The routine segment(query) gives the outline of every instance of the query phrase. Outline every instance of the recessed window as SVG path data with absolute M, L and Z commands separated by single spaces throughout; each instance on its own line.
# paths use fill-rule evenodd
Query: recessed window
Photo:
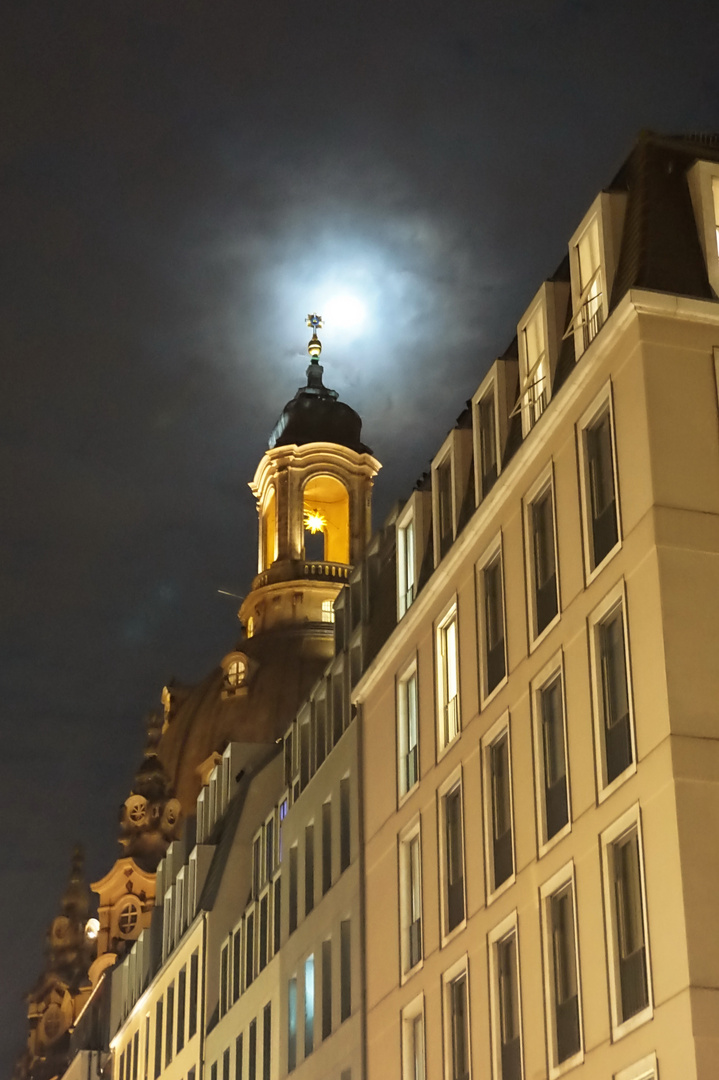
M 288 988 L 288 1072 L 292 1071 L 296 1068 L 297 1062 L 297 978 L 293 977 L 289 981 Z
M 623 589 L 620 584 L 593 615 L 590 622 L 590 639 L 595 697 L 595 725 L 597 742 L 600 792 L 605 791 L 635 767 L 634 737 L 632 721 L 625 603 Z
M 322 1040 L 328 1038 L 332 1032 L 332 939 L 327 939 L 322 942 Z
M 460 729 L 457 612 L 456 605 L 453 605 L 437 626 L 436 632 L 437 672 L 439 740 L 439 750 L 443 750 L 458 736 Z
M 563 676 L 561 656 L 556 656 L 533 683 L 532 689 L 537 787 L 539 844 L 541 848 L 564 832 L 569 822 L 569 790 L 567 764 L 567 740 L 564 707 Z
M 652 1006 L 643 861 L 642 857 L 639 812 L 636 806 L 602 835 L 605 901 L 608 914 L 608 954 L 613 1027 L 618 1035 L 651 1017 Z
M 549 399 L 549 366 L 547 352 L 544 306 L 539 303 L 521 330 L 522 378 L 523 415 L 526 431 L 531 429 L 544 411 Z
M 400 840 L 399 853 L 400 860 L 399 873 L 400 888 L 401 936 L 400 950 L 402 971 L 404 976 L 418 966 L 422 958 L 422 893 L 421 838 L 418 820 Z
M 449 549 L 453 540 L 452 463 L 451 456 L 447 456 L 437 467 L 435 471 L 435 479 L 436 491 L 435 502 L 438 524 L 439 558 L 443 557 Z
M 402 1080 L 426 1080 L 425 1032 L 423 998 L 419 997 L 404 1009 L 402 1015 Z
M 495 1060 L 495 1074 L 503 1080 L 522 1080 L 523 1072 L 521 1026 L 521 998 L 520 993 L 518 943 L 516 912 L 490 934 L 490 989 L 493 1036 L 493 1053 Z
M 247 658 L 241 654 L 232 654 L 223 660 L 223 679 L 222 690 L 225 697 L 231 696 L 238 692 L 247 683 L 248 669 Z
M 334 602 L 331 600 L 323 600 L 321 608 L 321 619 L 323 623 L 334 623 L 335 619 L 334 606 Z
M 514 879 L 513 820 L 509 727 L 506 715 L 483 739 L 482 753 L 485 773 L 485 810 L 487 822 L 486 832 L 488 844 L 488 892 L 493 893 Z
M 553 623 L 558 614 L 559 606 L 553 485 L 550 474 L 526 503 L 525 511 L 528 563 L 527 572 L 530 603 L 530 628 L 532 641 L 536 641 Z
M 481 678 L 483 697 L 488 698 L 506 678 L 506 657 L 503 570 L 501 542 L 497 542 L 483 558 L 478 569 L 480 620 Z
M 398 581 L 398 617 L 401 618 L 412 604 L 416 594 L 415 568 L 416 550 L 415 525 L 414 518 L 410 517 L 397 531 L 397 559 Z
M 556 1075 L 561 1066 L 580 1063 L 582 1055 L 582 1041 L 579 986 L 579 974 L 573 868 L 571 864 L 541 887 L 542 919 L 546 989 L 545 996 L 550 1064 L 550 1075 Z
M 463 828 L 462 813 L 462 792 L 461 781 L 457 780 L 447 791 L 440 796 L 440 820 L 442 832 L 441 838 L 443 921 L 444 934 L 449 935 L 464 922 L 465 914 Z
M 479 426 L 480 492 L 482 498 L 486 497 L 492 489 L 498 476 L 498 450 L 495 393 L 493 383 L 488 391 L 478 402 L 476 415 Z
M 586 349 L 596 335 L 604 320 L 604 304 L 602 295 L 601 262 L 599 239 L 599 224 L 597 219 L 593 217 L 575 244 L 575 254 L 577 278 L 579 289 L 579 295 L 574 320 L 575 325 L 581 329 L 583 349 Z
M 400 798 L 412 789 L 419 779 L 418 738 L 418 694 L 416 665 L 414 664 L 398 679 L 397 690 L 398 761 L 398 783 Z
M 619 540 L 619 526 L 616 473 L 611 402 L 610 397 L 606 397 L 580 424 L 580 444 L 582 503 L 585 532 L 585 556 L 588 574 L 592 574 L 617 547 Z
M 470 1080 L 469 1008 L 467 980 L 467 971 L 465 967 L 457 973 L 444 978 L 444 999 L 446 1014 L 446 1058 L 448 1066 L 448 1080 Z
M 314 954 L 312 954 L 305 960 L 304 981 L 304 1053 L 305 1059 L 312 1053 L 314 1046 L 314 1009 L 315 987 Z

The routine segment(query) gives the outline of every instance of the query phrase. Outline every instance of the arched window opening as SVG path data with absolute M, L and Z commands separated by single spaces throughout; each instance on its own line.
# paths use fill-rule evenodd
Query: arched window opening
M 349 494 L 344 485 L 334 477 L 323 475 L 312 477 L 305 486 L 303 494 L 304 554 L 306 561 L 322 561 L 349 564 Z
M 263 562 L 262 569 L 267 569 L 277 560 L 278 552 L 277 523 L 275 491 L 272 487 L 262 509 L 262 554 Z

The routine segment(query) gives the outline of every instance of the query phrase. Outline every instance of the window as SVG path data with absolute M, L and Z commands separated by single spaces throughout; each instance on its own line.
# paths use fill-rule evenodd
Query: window
M 574 327 L 581 330 L 582 340 L 582 351 L 587 348 L 601 327 L 604 320 L 604 311 L 601 284 L 601 260 L 599 236 L 599 223 L 597 218 L 593 218 L 580 236 L 574 246 L 574 256 L 579 297 L 578 295 L 573 322 Z
M 546 344 L 545 313 L 543 304 L 539 302 L 521 330 L 520 337 L 520 346 L 522 365 L 522 381 L 523 427 L 525 434 L 532 428 L 543 412 L 549 399 L 549 367 Z
M 189 1011 L 188 1039 L 192 1038 L 196 1033 L 197 1029 L 198 984 L 198 977 L 199 959 L 198 950 L 195 950 L 191 956 L 190 969 L 190 988 Z
M 157 1002 L 155 1010 L 155 1049 L 154 1072 L 155 1080 L 158 1078 L 162 1070 L 162 1040 L 163 1018 L 163 1000 Z
M 627 1067 L 614 1075 L 614 1080 L 658 1080 L 657 1061 L 656 1053 L 652 1053 L 647 1056 Z
M 340 1019 L 343 1023 L 351 1014 L 351 1002 L 352 998 L 351 987 L 351 925 L 349 920 L 342 920 L 340 927 Z
M 166 1014 L 165 1067 L 172 1061 L 174 1046 L 173 1047 L 174 1033 L 174 981 L 168 987 L 166 1001 Z
M 229 1004 L 229 943 L 224 945 L 221 951 L 220 976 L 219 1011 L 220 1019 L 224 1016 L 227 1011 Z
M 222 1080 L 230 1080 L 230 1050 L 228 1046 L 223 1052 L 222 1065 Z
M 295 1070 L 297 1063 L 297 979 L 294 977 L 289 980 L 288 989 L 288 1071 Z
M 332 806 L 329 800 L 322 805 L 322 892 L 324 896 L 331 888 L 332 880 Z
M 256 1080 L 257 1037 L 257 1022 L 254 1018 L 250 1024 L 249 1033 L 248 1080 Z M 217 1080 L 214 1076 L 211 1080 Z
M 503 572 L 501 542 L 501 538 L 483 559 L 479 568 L 480 639 L 482 660 L 481 667 L 483 698 L 488 698 L 503 681 L 506 675 L 505 627 L 503 589 Z
M 435 504 L 438 524 L 439 558 L 443 557 L 451 545 L 453 538 L 452 474 L 452 460 L 449 454 L 436 468 L 434 478 L 436 486 Z
M 609 913 L 608 924 L 608 951 L 610 974 L 610 997 L 615 1035 L 630 1029 L 623 1026 L 631 1023 L 631 1027 L 650 1018 L 652 1009 L 649 970 L 649 960 L 644 875 L 641 850 L 639 810 L 636 806 L 602 835 L 603 864 L 606 908 Z
M 444 905 L 444 933 L 449 934 L 459 926 L 465 918 L 464 895 L 464 872 L 461 781 L 457 781 L 441 798 L 441 813 L 444 881 L 443 895 Z
M 328 1038 L 332 1032 L 332 946 L 331 939 L 327 939 L 322 942 L 322 1040 Z
M 210 1070 L 210 1080 L 218 1080 L 218 1065 L 216 1061 L 211 1064 Z
M 233 1002 L 238 1000 L 241 992 L 241 944 L 242 940 L 241 927 L 240 925 L 234 932 L 232 940 L 233 946 L 232 981 L 232 998 Z
M 144 1052 L 143 1075 L 143 1080 L 149 1080 L 149 1062 L 150 1040 L 150 1027 L 151 1021 L 149 1013 L 145 1015 L 144 1034 Z
M 273 911 L 273 955 L 279 952 L 281 941 L 281 878 L 279 875 L 274 884 Z
M 271 1003 L 267 1003 L 264 1008 L 263 1013 L 263 1080 L 270 1080 L 271 1074 Z
M 515 912 L 490 934 L 490 986 L 493 1038 L 493 1048 L 496 1075 L 503 1080 L 522 1080 L 523 1073 L 521 1035 L 521 1005 L 520 996 L 517 927 Z
M 139 1043 L 139 1029 L 137 1029 L 134 1034 L 133 1039 L 133 1057 L 132 1076 L 132 1080 L 137 1080 L 138 1076 Z
M 479 427 L 480 469 L 480 489 L 481 497 L 485 498 L 490 492 L 496 481 L 498 473 L 498 451 L 494 385 L 489 392 L 482 397 L 478 403 L 477 414 Z
M 227 693 L 233 693 L 246 682 L 247 664 L 245 657 L 241 656 L 230 660 L 225 669 L 224 682 L 224 688 Z
M 412 789 L 419 779 L 418 742 L 418 692 L 416 663 L 399 679 L 397 689 L 398 738 L 398 780 L 400 797 L 404 795 Z
M 186 967 L 183 966 L 179 974 L 178 981 L 178 997 L 177 1020 L 177 1037 L 176 1048 L 178 1053 L 183 1049 L 185 1037 L 185 1021 L 186 999 Z
M 344 872 L 350 865 L 351 847 L 350 818 L 350 777 L 343 777 L 340 782 L 340 873 Z
M 626 775 L 633 768 L 635 759 L 630 704 L 629 668 L 623 585 L 619 585 L 592 616 L 590 623 L 590 645 L 594 678 L 598 766 L 600 770 L 599 781 L 600 794 L 607 794 L 613 783 Z
M 268 961 L 269 939 L 269 892 L 266 892 L 260 900 L 259 916 L 258 971 L 263 971 Z
M 579 992 L 579 980 L 573 867 L 571 863 L 541 887 L 542 920 L 546 990 L 545 994 L 550 1072 L 554 1074 L 562 1066 L 577 1065 L 581 1060 L 582 1046 Z
M 293 845 L 290 849 L 289 854 L 289 932 L 292 933 L 297 929 L 298 921 L 298 870 L 297 866 L 298 856 L 298 850 L 297 845 Z
M 314 824 L 311 823 L 305 827 L 305 915 L 309 914 L 313 909 L 314 905 Z
M 611 403 L 611 398 L 605 395 L 598 409 L 594 407 L 580 422 L 580 472 L 585 533 L 584 537 L 585 557 L 588 575 L 592 574 L 617 546 L 619 539 L 616 470 Z
M 510 884 L 514 879 L 513 822 L 510 739 L 508 718 L 506 714 L 487 733 L 482 740 L 484 771 L 485 808 L 488 861 L 488 893 L 492 894 L 506 884 Z
M 437 626 L 436 635 L 438 673 L 437 683 L 438 691 L 439 746 L 442 751 L 456 738 L 460 730 L 458 656 L 457 627 L 457 605 L 453 605 Z
M 469 1021 L 467 976 L 466 961 L 462 961 L 443 977 L 443 990 L 445 1017 L 445 1047 L 446 1075 L 449 1080 L 469 1080 L 470 1072 Z
M 620 244 L 627 194 L 618 192 L 605 193 L 597 197 L 569 242 L 569 255 L 572 301 L 572 316 L 563 338 L 573 337 L 575 354 L 578 359 L 597 335 L 607 317 L 609 301 Z
M 532 640 L 538 639 L 557 617 L 559 611 L 553 489 L 551 476 L 532 497 L 526 508 L 526 518 L 528 542 L 528 584 L 531 612 L 530 619 Z
M 554 838 L 563 835 L 569 822 L 569 789 L 567 771 L 566 729 L 564 711 L 563 677 L 561 655 L 554 658 L 534 682 L 532 688 L 537 786 L 539 844 L 541 849 Z
M 314 955 L 312 954 L 305 960 L 304 977 L 304 1057 L 310 1056 L 314 1047 L 314 995 L 315 991 L 314 978 Z
M 402 1080 L 426 1080 L 424 1016 L 423 1005 L 423 999 L 420 997 L 404 1009 L 402 1017 Z
M 411 827 L 411 831 L 400 840 L 400 886 L 401 928 L 402 939 L 400 948 L 402 972 L 406 974 L 418 965 L 422 957 L 422 891 L 421 868 L 421 842 L 419 820 Z
M 404 525 L 398 528 L 397 533 L 398 606 L 398 618 L 402 617 L 411 605 L 415 597 L 415 521 L 411 517 Z
M 245 924 L 245 986 L 249 988 L 254 978 L 254 966 L 255 922 L 254 912 L 250 912 L 247 916 Z
M 334 623 L 335 619 L 334 608 L 334 602 L 331 600 L 323 600 L 321 609 L 322 621 L 324 623 Z
M 239 1034 L 236 1038 L 235 1045 L 235 1080 L 242 1080 L 243 1076 L 243 1035 Z

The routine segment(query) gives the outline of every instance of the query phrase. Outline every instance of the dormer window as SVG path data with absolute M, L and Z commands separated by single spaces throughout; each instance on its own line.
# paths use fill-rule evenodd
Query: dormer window
M 472 472 L 472 431 L 469 425 L 456 427 L 449 433 L 432 463 L 431 469 L 434 542 L 434 562 L 436 567 L 449 550 L 461 525 L 462 512 L 466 505 L 467 496 L 471 494 L 472 510 L 474 506 L 474 480 Z
M 452 471 L 451 456 L 444 459 L 436 469 L 436 487 L 437 493 L 436 500 L 438 523 L 440 557 L 444 555 L 451 544 L 453 537 Z
M 527 436 L 542 414 L 551 399 L 553 382 L 561 346 L 561 335 L 567 320 L 569 285 L 562 281 L 551 281 L 543 284 L 518 327 L 520 386 L 520 398 L 514 412 L 521 411 L 523 436 Z
M 223 662 L 223 696 L 227 697 L 235 695 L 246 685 L 248 677 L 248 661 L 246 655 L 239 653 L 231 653 Z
M 602 298 L 601 265 L 599 245 L 598 222 L 593 218 L 575 245 L 575 256 L 579 291 L 577 319 L 582 332 L 583 347 L 586 349 L 600 328 L 604 320 L 604 303 Z
M 415 597 L 415 525 L 414 518 L 410 517 L 397 531 L 398 587 L 398 617 L 402 617 L 411 605 Z
M 545 408 L 549 398 L 549 376 L 543 306 L 539 304 L 535 309 L 522 330 L 523 360 L 523 391 L 528 428 L 533 427 Z
M 496 411 L 494 385 L 492 384 L 488 392 L 480 399 L 477 409 L 477 414 L 479 426 L 479 440 L 480 490 L 482 499 L 488 495 L 495 483 L 498 475 L 498 457 Z
M 603 193 L 597 197 L 569 243 L 570 269 L 572 296 L 572 316 L 564 337 L 574 336 L 575 355 L 578 359 L 595 338 L 607 318 L 617 256 L 620 246 L 626 203 L 626 194 L 621 192 Z

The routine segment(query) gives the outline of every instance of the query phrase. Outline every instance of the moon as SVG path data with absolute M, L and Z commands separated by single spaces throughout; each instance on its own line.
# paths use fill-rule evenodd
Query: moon
M 358 296 L 347 293 L 332 296 L 325 304 L 325 323 L 331 327 L 340 330 L 357 331 L 365 321 L 367 313 L 365 304 Z

